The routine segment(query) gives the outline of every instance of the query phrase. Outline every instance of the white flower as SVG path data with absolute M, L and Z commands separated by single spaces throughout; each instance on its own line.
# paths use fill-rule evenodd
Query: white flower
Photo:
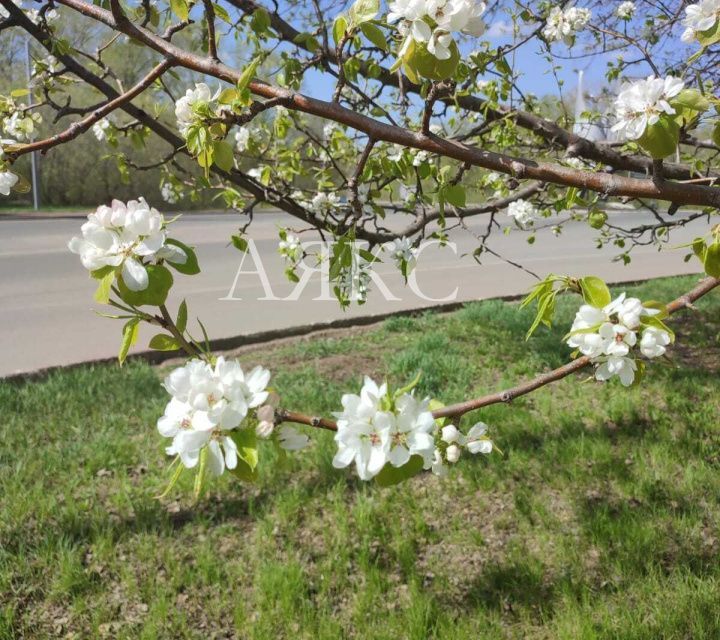
M 684 86 L 684 82 L 677 78 L 670 76 L 663 79 L 651 75 L 647 79 L 625 84 L 619 94 L 615 102 L 616 117 L 618 122 L 611 128 L 628 139 L 635 140 L 641 137 L 648 126 L 655 125 L 663 114 L 674 115 L 676 110 L 667 102 L 679 94 Z
M 111 122 L 106 118 L 104 118 L 94 124 L 92 128 L 92 131 L 98 141 L 103 142 L 107 137 L 107 131 L 111 126 Z
M 309 443 L 309 438 L 307 435 L 299 433 L 295 428 L 283 424 L 278 430 L 278 440 L 280 447 L 288 451 L 297 451 L 306 447 Z
M 18 176 L 8 171 L 0 171 L 0 194 L 7 196 L 9 195 L 11 190 L 19 180 Z
M 591 357 L 596 357 L 603 354 L 606 346 L 606 339 L 597 333 L 600 326 L 608 320 L 608 315 L 601 309 L 586 304 L 581 306 L 576 315 L 571 330 L 571 335 L 567 342 L 568 346 L 572 348 L 576 348 L 584 355 Z M 588 330 L 595 328 L 594 332 Z
M 451 52 L 450 48 L 453 41 L 452 37 L 448 32 L 436 29 L 433 33 L 427 45 L 428 51 L 438 59 L 443 60 L 449 59 L 451 55 Z
M 637 340 L 635 332 L 620 324 L 613 324 L 608 322 L 603 324 L 597 332 L 604 341 L 605 345 L 604 353 L 607 355 L 618 356 L 628 356 L 631 347 L 635 345 Z
M 264 405 L 257 410 L 258 423 L 256 427 L 256 433 L 258 437 L 265 439 L 270 437 L 274 430 L 275 424 L 275 408 L 270 405 Z
M 25 115 L 19 111 L 15 111 L 3 124 L 5 130 L 9 135 L 18 140 L 30 139 L 35 131 L 35 125 L 43 121 L 40 113 L 34 113 L 30 115 Z
M 362 480 L 368 480 L 378 473 L 386 463 L 389 446 L 389 438 L 392 415 L 379 409 L 381 401 L 388 391 L 385 384 L 378 386 L 370 377 L 365 377 L 360 395 L 346 394 L 342 397 L 343 412 L 336 413 L 338 429 L 335 439 L 338 445 L 338 450 L 333 460 L 333 467 L 343 468 L 355 462 L 358 475 Z
M 262 170 L 258 167 L 254 167 L 247 171 L 247 175 L 252 178 L 259 181 L 262 177 Z
M 396 412 L 390 426 L 388 460 L 393 466 L 400 467 L 407 463 L 413 455 L 421 455 L 427 468 L 431 465 L 435 447 L 432 433 L 436 426 L 432 414 L 428 409 L 429 399 L 418 401 L 413 395 L 406 393 L 396 400 Z
M 546 20 L 546 24 L 542 31 L 543 35 L 548 42 L 562 41 L 569 46 L 573 45 L 575 34 L 585 28 L 591 17 L 591 11 L 587 9 L 574 7 L 563 10 L 561 7 L 553 7 L 550 12 Z
M 459 460 L 461 453 L 461 448 L 454 444 L 447 447 L 445 455 L 448 462 L 451 463 L 455 463 Z
M 179 130 L 184 136 L 187 131 L 188 127 L 198 119 L 195 109 L 204 103 L 210 103 L 216 100 L 220 93 L 220 88 L 213 96 L 207 84 L 203 83 L 196 83 L 195 89 L 188 89 L 185 95 L 176 101 L 175 108 L 175 113 L 177 120 Z
M 427 162 L 430 156 L 429 152 L 422 150 L 414 154 L 413 161 L 413 166 L 418 167 L 422 165 L 423 163 Z
M 440 60 L 448 59 L 453 41 L 452 32 L 460 32 L 477 37 L 484 33 L 486 26 L 482 18 L 486 7 L 485 3 L 472 0 L 393 0 L 389 5 L 388 23 L 399 21 L 398 30 L 404 40 L 398 55 L 403 56 L 412 40 L 427 45 L 427 50 Z M 434 31 L 427 20 L 432 21 L 436 26 Z
M 354 462 L 359 477 L 366 481 L 378 474 L 387 462 L 396 467 L 404 466 L 414 454 L 422 457 L 424 466 L 429 469 L 432 464 L 435 449 L 433 432 L 436 427 L 432 414 L 428 409 L 429 400 L 419 401 L 407 392 L 395 400 L 394 410 L 382 409 L 389 404 L 386 384 L 379 385 L 366 376 L 360 395 L 345 394 L 342 399 L 343 411 L 336 414 L 338 429 L 335 439 L 339 448 L 332 463 L 337 468 L 344 468 Z
M 88 220 L 81 227 L 82 237 L 73 237 L 67 245 L 72 252 L 80 255 L 83 266 L 91 271 L 107 266 L 120 267 L 124 284 L 132 291 L 144 290 L 149 285 L 145 260 L 151 261 L 164 256 L 161 252 L 165 247 L 166 234 L 164 228 L 165 223 L 162 214 L 148 205 L 143 197 L 136 201 L 130 201 L 126 204 L 116 200 L 109 206 L 100 206 L 95 212 L 88 215 Z M 173 261 L 178 261 L 174 256 Z M 172 251 L 173 256 L 177 253 Z
M 170 204 L 176 204 L 179 199 L 178 194 L 173 183 L 169 182 L 164 182 L 161 188 L 161 196 L 164 201 Z
M 689 5 L 685 9 L 686 15 L 682 23 L 686 28 L 681 38 L 685 42 L 691 42 L 696 38 L 697 34 L 711 29 L 715 26 L 720 15 L 720 0 L 700 0 L 698 3 Z
M 402 238 L 398 238 L 387 244 L 385 248 L 391 255 L 398 265 L 400 265 L 404 262 L 411 265 L 415 260 L 417 253 L 417 249 L 414 247 L 409 239 L 403 236 Z
M 447 475 L 448 471 L 447 466 L 444 464 L 442 454 L 439 449 L 435 449 L 433 457 L 433 461 L 431 465 L 431 470 L 433 474 L 442 477 Z
M 637 366 L 635 362 L 632 358 L 623 356 L 609 356 L 597 361 L 600 363 L 595 372 L 596 379 L 600 381 L 605 381 L 616 375 L 624 386 L 629 386 L 633 383 Z
M 455 425 L 450 424 L 443 427 L 441 431 L 441 439 L 445 442 L 449 444 L 456 442 L 461 440 L 462 435 L 459 431 Z
M 241 127 L 236 131 L 235 136 L 236 148 L 238 152 L 243 152 L 247 150 L 250 137 L 250 130 L 246 127 Z
M 328 213 L 337 207 L 340 203 L 339 197 L 334 193 L 318 192 L 312 199 L 310 205 L 311 207 L 316 213 L 321 214 Z
M 251 408 L 259 406 L 267 397 L 266 387 L 271 374 L 265 369 L 257 367 L 246 376 L 237 360 L 227 361 L 221 356 L 213 367 L 200 359 L 192 360 L 182 367 L 177 368 L 166 377 L 163 385 L 172 397 L 157 425 L 160 435 L 174 439 L 166 451 L 170 455 L 179 455 L 184 466 L 191 468 L 197 465 L 202 448 L 208 447 L 208 468 L 213 475 L 221 475 L 225 468 L 232 469 L 237 466 L 237 447 L 229 432 L 239 427 Z
M 486 424 L 482 422 L 478 422 L 469 430 L 465 438 L 465 446 L 471 454 L 479 454 L 477 453 L 490 454 L 493 448 L 493 443 L 486 435 L 488 428 Z
M 648 358 L 654 358 L 659 357 L 665 354 L 667 345 L 671 344 L 671 338 L 668 332 L 658 328 L 651 326 L 643 330 L 640 345 L 640 350 L 643 355 Z
M 615 12 L 618 18 L 626 20 L 630 20 L 633 16 L 636 10 L 635 2 L 628 0 L 622 2 L 617 8 Z
M 536 207 L 530 202 L 523 199 L 519 199 L 508 204 L 507 211 L 508 216 L 513 217 L 522 228 L 533 223 L 538 217 L 538 212 Z
M 626 298 L 626 294 L 623 293 L 605 307 L 604 310 L 608 315 L 617 315 L 619 321 L 629 329 L 636 329 L 640 324 L 641 316 L 653 316 L 659 313 L 659 309 L 646 308 L 638 298 Z

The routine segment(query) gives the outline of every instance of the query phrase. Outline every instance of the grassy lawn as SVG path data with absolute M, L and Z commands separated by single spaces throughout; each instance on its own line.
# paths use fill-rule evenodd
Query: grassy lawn
M 0 383 L 0 638 L 304 638 L 310 639 L 647 638 L 720 638 L 720 346 L 720 293 L 699 302 L 699 311 L 673 317 L 679 340 L 671 366 L 655 365 L 639 389 L 583 382 L 587 375 L 565 380 L 506 406 L 494 406 L 479 412 L 504 455 L 461 461 L 446 480 L 424 475 L 390 490 L 360 483 L 352 473 L 332 470 L 332 434 L 317 433 L 312 447 L 279 469 L 268 446 L 257 485 L 243 485 L 229 477 L 220 478 L 198 504 L 193 504 L 189 478 L 166 500 L 155 500 L 167 481 L 167 462 L 154 424 L 168 398 L 159 384 L 163 371 L 141 363 L 73 369 L 30 383 Z M 512 304 L 495 301 L 472 304 L 454 313 L 392 319 L 377 327 L 242 351 L 241 362 L 268 365 L 287 407 L 325 414 L 338 409 L 341 392 L 359 388 L 363 372 L 404 384 L 422 369 L 421 391 L 449 402 L 501 388 L 566 361 L 569 350 L 560 343 L 580 299 L 571 297 L 562 304 L 557 328 L 525 343 L 522 339 L 531 317 Z M 692 286 L 694 277 L 658 281 L 629 289 L 640 297 L 668 300 Z

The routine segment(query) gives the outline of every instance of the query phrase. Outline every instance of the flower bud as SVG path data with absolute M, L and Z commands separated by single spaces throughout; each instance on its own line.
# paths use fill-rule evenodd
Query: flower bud
M 265 421 L 270 422 L 274 422 L 275 412 L 274 408 L 266 403 L 257 410 L 257 416 L 258 420 L 262 422 Z
M 452 444 L 447 448 L 446 453 L 446 458 L 449 463 L 454 463 L 458 461 L 461 454 L 461 449 L 456 445 Z
M 443 441 L 449 444 L 456 442 L 459 438 L 459 432 L 455 425 L 450 424 L 442 428 L 442 433 L 441 437 Z
M 270 437 L 274 429 L 275 424 L 271 421 L 262 420 L 264 421 L 259 422 L 256 428 L 256 433 L 259 438 L 266 439 Z

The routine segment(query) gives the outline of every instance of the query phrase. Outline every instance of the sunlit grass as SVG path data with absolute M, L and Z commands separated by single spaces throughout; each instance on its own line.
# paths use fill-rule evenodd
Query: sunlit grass
M 720 573 L 718 527 L 720 512 L 720 348 L 720 295 L 709 295 L 696 312 L 672 319 L 680 337 L 672 366 L 654 366 L 641 387 L 627 390 L 616 384 L 596 385 L 580 375 L 504 406 L 492 406 L 475 415 L 490 424 L 504 456 L 462 461 L 446 481 L 423 476 L 397 488 L 381 489 L 332 468 L 332 434 L 314 433 L 314 447 L 279 467 L 271 450 L 265 451 L 259 482 L 251 487 L 223 477 L 194 505 L 187 478 L 166 501 L 155 500 L 167 480 L 167 461 L 153 424 L 168 398 L 160 385 L 161 373 L 145 364 L 80 368 L 52 374 L 38 382 L 0 384 L 0 638 L 357 638 L 361 639 L 592 638 L 720 638 Z M 421 391 L 448 402 L 498 389 L 566 361 L 569 350 L 560 343 L 578 299 L 562 301 L 556 328 L 524 343 L 530 314 L 498 300 L 474 304 L 454 313 L 392 318 L 378 328 L 242 353 L 243 363 L 270 363 L 285 405 L 317 414 L 337 410 L 341 393 L 360 385 L 364 373 L 404 383 L 422 371 Z M 692 277 L 651 282 L 634 289 L 642 298 L 669 299 L 693 285 Z

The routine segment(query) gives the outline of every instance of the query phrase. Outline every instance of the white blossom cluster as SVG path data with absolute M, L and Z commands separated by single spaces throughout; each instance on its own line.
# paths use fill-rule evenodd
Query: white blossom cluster
M 190 126 L 201 119 L 196 110 L 202 105 L 210 105 L 216 101 L 222 91 L 218 88 L 214 95 L 206 83 L 196 83 L 194 89 L 187 89 L 185 95 L 178 99 L 175 104 L 175 113 L 179 130 L 184 137 Z
M 175 184 L 170 181 L 167 181 L 162 184 L 161 191 L 161 196 L 163 200 L 169 204 L 176 204 L 180 200 L 181 194 Z
M 207 448 L 207 466 L 212 475 L 218 476 L 227 468 L 232 470 L 237 466 L 238 448 L 230 432 L 241 427 L 250 409 L 259 407 L 269 397 L 266 389 L 271 373 L 258 365 L 246 375 L 237 360 L 228 361 L 219 356 L 214 367 L 201 359 L 194 359 L 173 371 L 166 378 L 163 385 L 172 397 L 156 426 L 161 435 L 172 439 L 172 443 L 165 451 L 170 455 L 178 455 L 186 468 L 194 468 L 198 463 L 202 450 Z
M 285 232 L 278 244 L 278 251 L 282 257 L 290 262 L 295 263 L 299 260 L 302 250 L 300 238 L 296 235 L 292 233 Z
M 15 174 L 11 172 L 2 170 L 4 171 L 0 171 L 0 194 L 6 196 L 10 194 L 12 188 L 18 183 L 19 177 Z
M 364 480 L 371 480 L 388 464 L 397 468 L 406 465 L 413 456 L 421 456 L 424 469 L 432 469 L 438 476 L 444 473 L 444 462 L 457 462 L 462 446 L 472 453 L 490 453 L 493 444 L 485 437 L 485 426 L 476 425 L 465 437 L 458 432 L 453 434 L 446 426 L 441 432 L 428 407 L 429 400 L 417 400 L 412 393 L 403 393 L 394 400 L 390 398 L 386 384 L 379 385 L 367 376 L 359 394 L 345 394 L 342 398 L 343 412 L 336 413 L 338 430 L 335 439 L 339 447 L 332 464 L 337 468 L 344 468 L 354 463 L 359 477 Z
M 557 6 L 552 8 L 547 18 L 542 33 L 545 39 L 549 42 L 563 42 L 569 46 L 573 45 L 576 34 L 584 29 L 591 18 L 592 14 L 589 9 L 574 7 L 563 9 Z
M 507 208 L 507 215 L 512 218 L 522 227 L 531 226 L 538 217 L 538 211 L 534 204 L 524 199 L 519 199 L 510 203 Z
M 415 264 L 418 252 L 417 248 L 413 246 L 412 241 L 404 236 L 394 240 L 386 245 L 383 249 L 390 254 L 398 267 L 401 268 L 403 264 L 407 265 L 409 271 Z
M 685 28 L 681 38 L 685 42 L 693 42 L 698 34 L 712 29 L 716 24 L 720 15 L 720 0 L 701 0 L 698 2 L 685 7 L 685 16 L 682 23 Z
M 633 17 L 636 10 L 636 6 L 634 2 L 630 0 L 626 0 L 619 4 L 615 11 L 616 16 L 621 19 L 625 20 L 629 20 Z
M 591 358 L 593 363 L 598 365 L 595 372 L 596 380 L 604 381 L 616 375 L 624 386 L 629 386 L 634 382 L 637 366 L 632 354 L 633 347 L 639 346 L 640 354 L 650 359 L 662 356 L 671 342 L 671 336 L 667 331 L 655 326 L 643 324 L 643 318 L 650 318 L 658 314 L 658 310 L 644 307 L 638 298 L 627 298 L 624 293 L 603 308 L 599 308 L 586 304 L 581 306 L 575 317 L 567 344 L 572 348 L 578 349 L 582 354 Z M 638 332 L 641 336 L 638 346 Z
M 318 215 L 324 215 L 332 212 L 341 204 L 340 199 L 336 193 L 318 192 L 311 200 L 309 203 L 310 208 Z
M 677 96 L 684 87 L 684 82 L 678 78 L 671 76 L 660 78 L 651 75 L 646 79 L 624 84 L 615 102 L 617 123 L 612 127 L 613 131 L 618 132 L 627 139 L 634 140 L 639 139 L 643 134 L 648 126 L 655 125 L 663 114 L 674 115 L 676 110 L 669 104 L 669 100 Z
M 132 292 L 146 289 L 149 283 L 146 265 L 162 259 L 167 259 L 175 263 L 184 264 L 188 258 L 181 249 L 173 245 L 166 244 L 166 225 L 162 214 L 156 209 L 152 207 L 142 198 L 124 203 L 114 199 L 110 206 L 101 205 L 95 212 L 88 215 L 88 220 L 81 227 L 82 237 L 73 237 L 68 244 L 69 249 L 80 256 L 83 267 L 92 271 L 108 266 L 121 268 L 123 282 Z
M 104 118 L 93 124 L 92 130 L 93 134 L 98 141 L 101 142 L 105 141 L 107 138 L 107 131 L 112 127 L 111 122 L 106 118 Z
M 6 133 L 13 138 L 20 141 L 28 140 L 32 139 L 36 126 L 42 122 L 42 116 L 38 113 L 26 114 L 19 108 L 14 110 L 10 117 L 5 119 L 3 123 L 3 128 Z
M 244 152 L 248 149 L 251 133 L 249 128 L 243 126 L 238 128 L 234 135 L 235 141 L 235 146 L 238 152 Z
M 486 8 L 485 3 L 474 0 L 393 0 L 389 4 L 388 23 L 398 22 L 398 29 L 404 40 L 399 53 L 399 57 L 403 56 L 412 41 L 426 45 L 429 52 L 440 60 L 448 59 L 451 55 L 450 48 L 454 40 L 452 34 L 456 32 L 478 37 L 485 32 L 486 26 L 482 18 Z

